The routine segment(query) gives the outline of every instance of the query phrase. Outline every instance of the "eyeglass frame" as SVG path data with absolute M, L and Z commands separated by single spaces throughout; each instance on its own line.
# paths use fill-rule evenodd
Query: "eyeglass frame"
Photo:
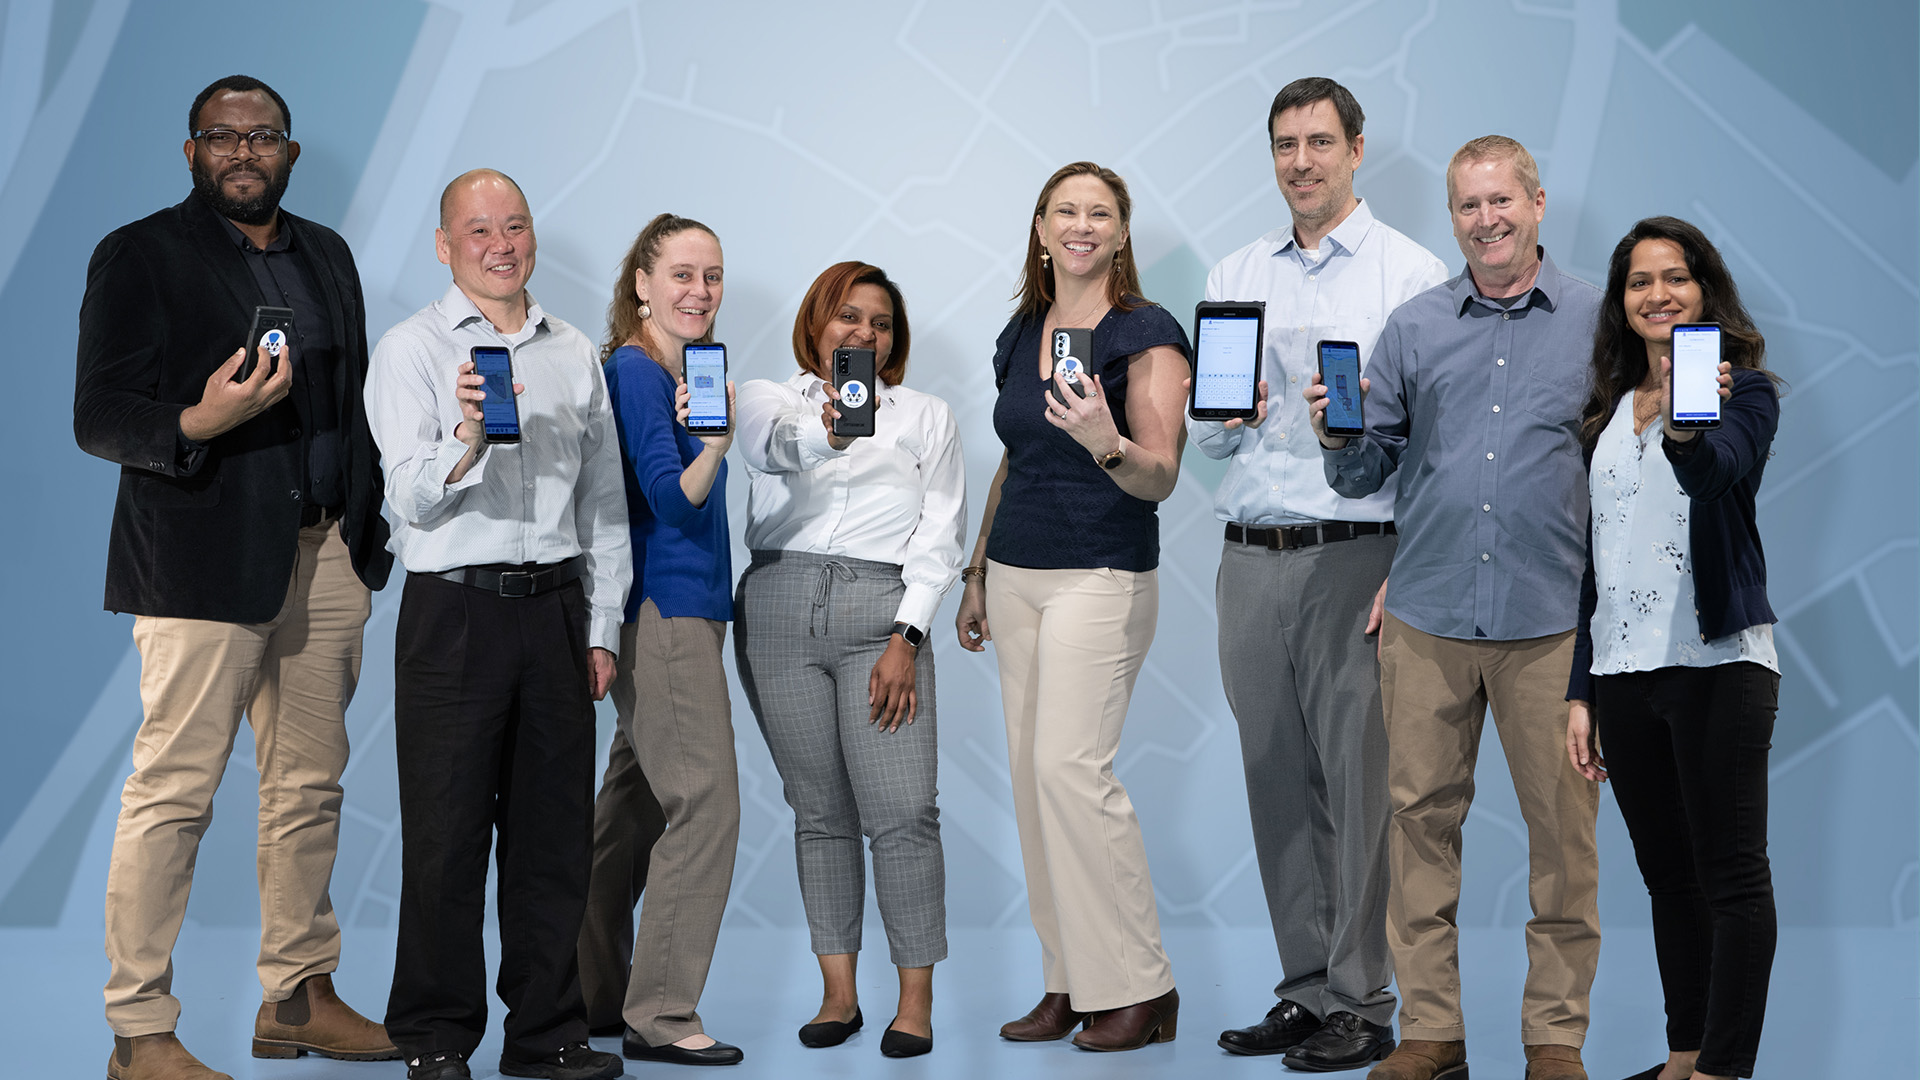
M 227 128 L 208 128 L 194 131 L 191 137 L 195 140 L 204 140 L 207 136 L 218 133 L 231 134 L 237 138 L 233 149 L 224 154 L 217 151 L 209 141 L 206 145 L 209 153 L 217 157 L 229 157 L 238 151 L 241 142 L 245 142 L 253 156 L 264 158 L 277 157 L 284 153 L 284 148 L 290 141 L 290 131 L 265 128 L 242 132 Z M 264 153 L 254 145 L 255 137 L 261 135 L 269 135 L 278 136 L 280 146 L 270 153 Z

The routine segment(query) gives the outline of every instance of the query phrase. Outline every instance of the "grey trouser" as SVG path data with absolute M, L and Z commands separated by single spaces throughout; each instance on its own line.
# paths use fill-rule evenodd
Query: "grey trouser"
M 904 587 L 898 565 L 792 551 L 756 551 L 737 589 L 735 651 L 740 679 L 784 784 L 784 796 L 795 813 L 795 861 L 814 954 L 854 954 L 861 946 L 866 876 L 860 836 L 869 838 L 875 894 L 896 967 L 925 967 L 946 958 L 943 860 L 936 802 L 937 746 L 932 634 L 915 657 L 916 720 L 889 733 L 869 721 L 868 678 L 887 645 Z
M 1275 993 L 1321 1017 L 1344 1010 L 1375 1024 L 1390 1024 L 1396 1002 L 1386 988 L 1394 973 L 1384 927 L 1388 899 L 1387 830 L 1391 807 L 1387 787 L 1387 751 L 1375 640 L 1364 634 L 1371 603 L 1390 566 L 1396 545 L 1394 536 L 1365 536 L 1286 551 L 1226 542 L 1215 587 L 1223 686 L 1239 726 L 1254 843 L 1284 976 Z

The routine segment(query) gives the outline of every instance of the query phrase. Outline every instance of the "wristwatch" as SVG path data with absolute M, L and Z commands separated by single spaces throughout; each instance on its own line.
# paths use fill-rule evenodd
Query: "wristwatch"
M 1127 457 L 1124 443 L 1097 459 L 1102 468 L 1110 471 L 1116 469 L 1125 462 Z
M 923 631 L 913 625 L 903 622 L 896 622 L 892 628 L 892 634 L 900 636 L 907 644 L 917 650 L 922 645 L 925 636 Z

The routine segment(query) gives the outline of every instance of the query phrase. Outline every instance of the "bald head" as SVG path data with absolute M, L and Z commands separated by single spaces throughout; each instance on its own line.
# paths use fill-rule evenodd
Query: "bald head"
M 439 224 L 443 231 L 448 229 L 451 213 L 460 195 L 484 184 L 504 184 L 520 197 L 521 203 L 526 204 L 524 193 L 514 180 L 502 172 L 489 168 L 477 168 L 462 174 L 450 182 L 443 190 L 439 206 Z

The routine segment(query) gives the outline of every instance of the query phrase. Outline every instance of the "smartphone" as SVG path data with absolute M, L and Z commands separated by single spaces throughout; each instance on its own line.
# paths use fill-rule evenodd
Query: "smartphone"
M 1087 377 L 1092 359 L 1092 330 L 1088 328 L 1059 328 L 1053 331 L 1051 343 L 1054 375 L 1080 397 L 1085 398 L 1091 391 L 1090 381 Z
M 233 382 L 243 382 L 252 377 L 257 365 L 258 348 L 263 347 L 267 350 L 269 363 L 269 377 L 277 373 L 278 362 L 294 335 L 294 311 L 288 307 L 256 306 L 246 341 L 244 358 L 232 378 Z
M 683 357 L 684 378 L 689 391 L 689 414 L 685 425 L 692 435 L 725 435 L 731 430 L 726 391 L 727 365 L 725 345 L 718 343 L 693 343 L 684 346 Z
M 1195 312 L 1194 361 L 1189 416 L 1198 420 L 1254 419 L 1257 414 L 1257 385 L 1260 379 L 1264 323 L 1264 301 L 1214 301 L 1197 304 Z
M 518 443 L 521 436 L 510 354 L 507 348 L 495 346 L 473 346 L 469 352 L 477 373 L 483 376 L 485 397 L 481 403 L 485 438 L 488 443 Z
M 1722 403 L 1719 394 L 1718 369 L 1722 359 L 1720 327 L 1715 323 L 1677 324 L 1673 328 L 1671 360 L 1672 367 L 1669 421 L 1675 428 L 1692 430 L 1717 428 L 1720 424 Z
M 1361 437 L 1364 433 L 1363 404 L 1359 345 L 1353 341 L 1322 340 L 1317 343 L 1318 364 L 1322 383 L 1327 388 L 1326 431 L 1329 436 L 1346 438 Z
M 842 437 L 872 436 L 875 432 L 876 363 L 874 350 L 862 348 L 839 348 L 833 352 L 833 383 L 841 398 L 836 410 L 841 414 L 833 423 L 833 434 Z

